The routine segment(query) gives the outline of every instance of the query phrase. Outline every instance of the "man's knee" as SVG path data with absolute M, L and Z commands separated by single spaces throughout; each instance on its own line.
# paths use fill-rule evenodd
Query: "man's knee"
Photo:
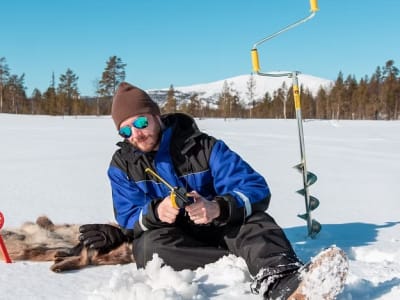
M 134 254 L 136 262 L 138 268 L 144 268 L 147 262 L 151 260 L 156 252 L 163 261 L 177 271 L 184 269 L 195 269 L 208 263 L 214 262 L 223 256 L 228 254 L 227 250 L 220 248 L 211 246 L 184 233 L 180 228 L 174 227 L 168 227 L 149 231 L 147 231 L 141 235 L 139 239 L 134 240 Z
M 133 251 L 136 263 L 138 268 L 144 268 L 147 262 L 150 261 L 155 253 L 159 253 L 159 249 L 164 245 L 164 240 L 168 233 L 166 231 L 164 227 L 160 229 L 152 230 L 144 232 L 141 236 L 133 241 Z

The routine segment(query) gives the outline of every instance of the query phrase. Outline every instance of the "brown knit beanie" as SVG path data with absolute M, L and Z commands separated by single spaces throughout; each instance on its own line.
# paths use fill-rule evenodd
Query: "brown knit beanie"
M 141 89 L 134 86 L 126 82 L 122 82 L 119 86 L 113 98 L 112 106 L 111 111 L 111 115 L 116 126 L 118 130 L 120 125 L 124 120 L 135 115 L 146 113 L 156 115 L 160 115 L 160 111 L 159 107 L 156 102 L 153 101 L 146 92 Z

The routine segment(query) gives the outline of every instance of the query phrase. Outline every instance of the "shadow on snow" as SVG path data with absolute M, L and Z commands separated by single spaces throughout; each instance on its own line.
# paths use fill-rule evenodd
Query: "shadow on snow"
M 353 253 L 352 248 L 370 245 L 377 241 L 378 232 L 383 229 L 392 227 L 400 224 L 400 221 L 396 222 L 387 222 L 382 225 L 356 222 L 343 224 L 323 224 L 322 229 L 315 239 L 308 238 L 306 226 L 287 228 L 283 229 L 291 242 L 299 258 L 305 262 L 309 261 L 310 259 L 323 249 L 332 245 L 336 245 L 345 251 L 351 260 Z M 364 279 L 354 284 L 346 285 L 344 291 L 339 295 L 338 299 L 376 299 L 389 292 L 394 287 L 400 285 L 400 278 L 395 277 L 389 280 L 376 284 L 370 281 Z
M 354 222 L 356 223 L 336 224 L 323 224 L 320 232 L 315 239 L 308 238 L 306 226 L 293 227 L 284 229 L 287 236 L 300 258 L 307 261 L 323 249 L 332 245 L 335 245 L 343 249 L 351 259 L 351 248 L 354 247 L 366 246 L 376 242 L 376 240 L 379 230 L 386 228 L 392 227 L 400 223 L 400 222 L 387 222 L 382 225 Z

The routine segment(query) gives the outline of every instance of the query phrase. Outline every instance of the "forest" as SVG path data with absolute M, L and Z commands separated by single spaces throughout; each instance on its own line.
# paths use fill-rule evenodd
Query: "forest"
M 110 115 L 112 97 L 120 83 L 125 80 L 126 74 L 125 68 L 126 64 L 118 56 L 112 56 L 108 58 L 100 79 L 96 83 L 95 97 L 80 96 L 78 82 L 79 76 L 68 68 L 65 73 L 60 75 L 57 81 L 53 73 L 50 86 L 44 91 L 35 88 L 31 95 L 26 95 L 25 74 L 17 75 L 12 73 L 5 57 L 0 57 L 0 113 L 54 115 Z M 341 71 L 330 88 L 320 88 L 315 96 L 307 89 L 300 86 L 300 93 L 302 116 L 306 119 L 346 119 L 369 120 L 400 120 L 400 82 L 399 71 L 393 60 L 389 60 L 382 66 L 377 66 L 375 72 L 371 76 L 366 75 L 360 79 L 356 79 L 354 75 L 343 75 Z M 255 82 L 252 75 L 247 83 L 246 99 L 241 99 L 238 92 L 230 88 L 226 81 L 220 93 L 214 103 L 207 102 L 198 95 L 194 94 L 184 101 L 178 101 L 172 84 L 161 106 L 163 113 L 176 112 L 185 112 L 197 117 L 244 118 L 295 118 L 292 89 L 284 84 L 272 94 L 266 93 L 262 99 L 254 99 Z

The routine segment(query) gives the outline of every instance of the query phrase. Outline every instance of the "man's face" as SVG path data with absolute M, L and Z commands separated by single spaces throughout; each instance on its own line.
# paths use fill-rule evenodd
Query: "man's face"
M 158 149 L 160 136 L 161 127 L 159 121 L 157 117 L 150 114 L 140 114 L 127 119 L 122 122 L 120 126 L 120 131 L 131 133 L 131 135 L 126 138 L 134 147 L 141 151 L 146 152 L 154 151 Z

